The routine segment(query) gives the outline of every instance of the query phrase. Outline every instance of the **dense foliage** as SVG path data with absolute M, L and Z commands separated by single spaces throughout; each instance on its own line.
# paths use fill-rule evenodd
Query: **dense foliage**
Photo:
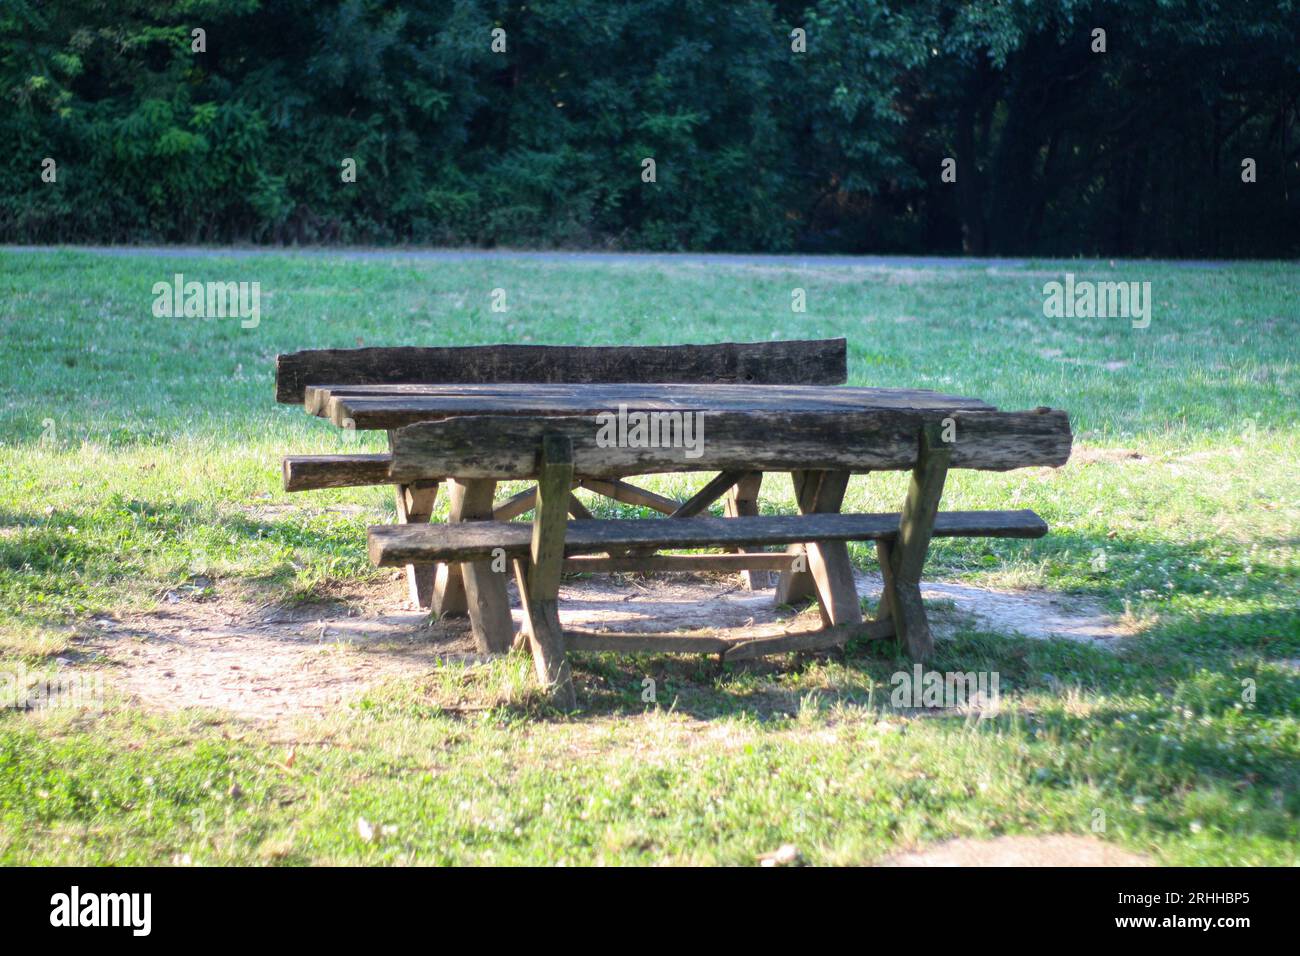
M 1251 4 L 1212 0 L 916 0 L 742 0 L 417 0 L 4 0 L 0 5 L 0 138 L 8 172 L 0 183 L 0 240 L 29 242 L 126 241 L 395 242 L 645 248 L 1283 257 L 1300 251 L 1300 13 L 1293 0 Z M 940 179 L 945 156 L 957 159 L 955 183 Z M 1255 160 L 1257 182 L 1242 182 L 1242 159 Z M 806 30 L 806 53 L 792 50 L 794 28 Z M 506 52 L 490 49 L 495 28 L 505 29 Z M 1093 52 L 1096 28 L 1106 30 L 1106 53 Z M 356 161 L 356 182 L 342 181 L 346 158 Z M 655 183 L 642 180 L 646 157 L 655 159 Z M 45 158 L 55 160 L 56 181 L 44 182 Z M 196 27 L 204 30 L 204 50 L 194 51 Z

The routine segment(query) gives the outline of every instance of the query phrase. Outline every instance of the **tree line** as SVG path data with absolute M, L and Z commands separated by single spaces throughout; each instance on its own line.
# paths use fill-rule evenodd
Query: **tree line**
M 8 171 L 0 182 L 0 240 L 11 242 L 405 243 L 484 246 L 1018 255 L 1284 257 L 1300 252 L 1300 14 L 1295 2 L 1230 3 L 1213 0 L 819 0 L 528 0 L 6 0 L 0 9 L 0 141 Z

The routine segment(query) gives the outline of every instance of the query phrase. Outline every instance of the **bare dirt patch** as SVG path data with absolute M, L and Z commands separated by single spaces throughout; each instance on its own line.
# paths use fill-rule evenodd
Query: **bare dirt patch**
M 1083 446 L 1076 444 L 1071 452 L 1069 465 L 1084 465 L 1097 462 L 1114 463 L 1135 463 L 1150 462 L 1149 457 L 1133 449 L 1121 448 L 1102 448 Z
M 262 605 L 236 599 L 184 600 L 165 604 L 156 612 L 94 622 L 90 647 L 115 665 L 108 678 L 146 709 L 166 711 L 192 707 L 211 708 L 254 720 L 274 720 L 296 714 L 326 712 L 375 683 L 393 676 L 421 674 L 443 660 L 472 660 L 474 644 L 463 621 L 428 624 L 428 615 L 403 606 L 398 586 L 352 591 L 329 603 L 294 606 Z
M 897 855 L 882 861 L 881 866 L 914 867 L 1028 866 L 1035 867 L 1145 867 L 1155 865 L 1151 859 L 1116 847 L 1094 838 L 1070 835 L 1051 835 L 1047 836 L 1004 836 L 987 840 L 961 839 L 944 842 L 930 849 Z
M 407 602 L 403 582 L 395 580 L 373 586 L 352 588 L 326 603 L 289 606 L 260 604 L 240 595 L 222 596 L 220 586 L 191 595 L 176 596 L 151 613 L 92 620 L 82 650 L 109 662 L 109 679 L 147 710 L 211 708 L 256 721 L 329 712 L 384 679 L 425 674 L 443 662 L 481 662 L 465 619 L 434 620 Z M 567 581 L 560 594 L 561 619 L 569 627 L 635 632 L 690 630 L 778 632 L 818 626 L 816 613 L 795 614 L 773 607 L 771 589 L 749 592 L 735 576 L 660 575 L 652 578 L 599 575 Z M 1044 592 L 994 590 L 957 584 L 927 583 L 922 588 L 925 599 L 952 603 L 934 612 L 935 627 L 941 637 L 962 626 L 1038 638 L 1057 637 L 1091 642 L 1111 640 L 1129 633 L 1119 621 L 1094 607 Z M 881 585 L 878 575 L 858 575 L 859 593 L 877 602 Z

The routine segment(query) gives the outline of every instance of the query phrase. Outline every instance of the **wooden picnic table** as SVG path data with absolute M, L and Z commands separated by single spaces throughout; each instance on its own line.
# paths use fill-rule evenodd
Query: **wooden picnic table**
M 550 591 L 557 587 L 560 566 L 592 570 L 659 569 L 674 558 L 698 566 L 692 555 L 654 555 L 661 548 L 724 547 L 729 567 L 782 568 L 775 600 L 783 605 L 805 595 L 817 596 L 826 633 L 810 646 L 830 646 L 864 624 L 846 542 L 875 539 L 891 598 L 865 632 L 877 636 L 899 635 L 917 657 L 928 654 L 931 640 L 917 586 L 931 535 L 1037 537 L 1047 528 L 1033 512 L 936 512 L 949 466 L 1004 470 L 1035 464 L 1060 464 L 1069 456 L 1069 421 L 1060 411 L 1002 412 L 982 400 L 921 390 L 808 385 L 672 384 L 506 384 L 408 383 L 347 385 L 306 384 L 305 410 L 348 429 L 388 431 L 390 443 L 389 479 L 429 496 L 421 502 L 399 491 L 399 526 L 371 529 L 371 556 L 379 564 L 430 568 L 428 556 L 437 555 L 434 607 L 466 606 L 481 648 L 509 648 L 514 629 L 503 574 L 488 571 L 487 554 L 518 556 L 539 547 L 536 532 L 504 521 L 541 504 L 537 487 L 494 509 L 493 496 L 498 480 L 535 479 L 545 486 L 549 467 L 538 450 L 542 437 L 558 438 L 571 456 L 559 484 L 566 489 L 582 486 L 625 501 L 646 504 L 688 521 L 595 521 L 569 489 L 569 532 L 550 506 L 550 534 L 559 535 Z M 661 448 L 596 447 L 594 422 L 603 414 L 701 413 L 709 453 L 695 458 Z M 902 511 L 893 515 L 839 515 L 850 474 L 887 469 L 913 469 L 913 483 Z M 637 473 L 719 471 L 692 499 L 677 505 L 620 481 Z M 758 479 L 769 469 L 791 472 L 800 516 L 758 517 Z M 703 647 L 699 640 L 635 636 L 611 640 L 566 632 L 560 647 L 643 647 Z M 445 481 L 450 493 L 449 523 L 459 526 L 453 541 L 427 525 L 437 484 Z M 726 519 L 696 518 L 730 490 Z M 751 552 L 754 547 L 787 543 L 787 556 Z M 959 427 L 962 441 L 940 438 L 942 427 Z M 806 555 L 805 566 L 791 565 L 791 555 Z M 532 633 L 549 627 L 530 619 Z

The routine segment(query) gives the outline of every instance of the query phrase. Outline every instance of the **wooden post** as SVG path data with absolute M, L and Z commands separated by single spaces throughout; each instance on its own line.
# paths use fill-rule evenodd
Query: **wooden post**
M 574 469 L 572 442 L 564 436 L 548 434 L 543 436 L 541 463 L 529 561 L 516 560 L 515 569 L 530 646 L 538 679 L 549 690 L 556 705 L 565 710 L 576 708 L 576 697 L 557 610 L 557 601 L 563 564 L 565 531 Z
M 469 616 L 479 653 L 504 653 L 508 651 L 513 637 L 513 625 L 506 586 L 507 566 L 502 562 L 497 570 L 493 570 L 495 559 L 441 565 L 448 570 L 444 576 L 440 574 L 438 583 L 447 582 L 439 607 L 440 613 L 454 613 L 448 610 L 452 596 L 461 599 Z M 489 479 L 471 479 L 465 481 L 449 480 L 449 494 L 452 510 L 449 521 L 491 520 L 496 481 Z M 458 572 L 453 579 L 451 570 L 454 566 Z M 452 580 L 458 583 L 453 591 Z
M 734 485 L 725 502 L 725 513 L 728 517 L 755 516 L 759 514 L 758 500 L 762 479 L 762 472 L 753 472 Z M 747 589 L 751 591 L 769 587 L 769 571 L 748 569 L 741 572 L 741 578 Z M 735 553 L 760 552 L 764 549 L 748 549 L 736 548 Z
M 433 480 L 394 485 L 398 523 L 429 523 L 437 496 L 438 481 Z M 432 605 L 436 564 L 422 562 L 409 564 L 405 568 L 410 599 L 417 607 L 429 609 Z M 388 431 L 390 451 L 393 443 L 393 433 Z
M 939 424 L 927 424 L 920 433 L 918 460 L 912 474 L 906 499 L 900 517 L 899 534 L 896 545 L 879 549 L 887 599 L 883 602 L 894 622 L 897 636 L 911 657 L 918 661 L 925 661 L 933 654 L 933 637 L 922 602 L 919 585 L 951 457 L 951 447 L 943 442 Z

